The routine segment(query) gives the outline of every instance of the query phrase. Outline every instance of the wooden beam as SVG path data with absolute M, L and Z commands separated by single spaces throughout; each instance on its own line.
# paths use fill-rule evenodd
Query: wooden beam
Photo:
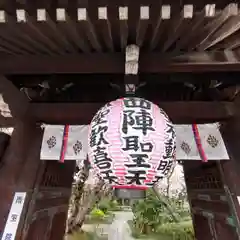
M 227 43 L 228 42 L 234 34 L 237 33 L 240 28 L 240 15 L 237 15 L 237 16 L 230 18 L 224 25 L 208 38 L 206 42 L 202 44 L 201 49 L 204 50 L 205 50 L 211 47 L 216 47 L 214 46 L 218 43 L 222 43 L 222 42 L 225 38 Z
M 105 73 L 124 74 L 125 70 L 125 58 L 124 53 L 92 53 L 86 54 L 69 54 L 58 56 L 22 56 L 0 55 L 0 59 L 4 59 L 0 65 L 0 74 L 51 74 L 74 73 Z M 220 72 L 226 72 L 233 71 L 238 72 L 240 68 L 240 60 L 234 61 L 233 62 L 226 58 L 224 51 L 217 52 L 194 52 L 174 57 L 168 54 L 154 53 L 149 52 L 140 54 L 139 67 L 139 73 L 182 72 Z
M 119 19 L 120 29 L 120 37 L 121 49 L 124 51 L 127 45 L 128 33 L 128 7 L 119 7 L 118 10 Z
M 163 108 L 175 124 L 183 123 L 182 124 L 212 122 L 226 120 L 232 117 L 235 113 L 234 104 L 230 102 L 162 102 L 158 104 L 161 108 Z M 89 124 L 91 120 L 95 114 L 105 103 L 31 103 L 29 110 L 36 120 L 36 121 L 45 123 L 50 124 Z
M 149 22 L 150 17 L 149 10 L 149 6 L 141 6 L 140 9 L 140 18 L 137 26 L 136 43 L 140 48 L 143 44 L 146 34 L 148 26 L 150 21 Z
M 6 109 L 7 107 L 10 111 L 12 116 L 17 119 L 22 119 L 20 120 L 26 119 L 28 107 L 29 107 L 29 103 L 27 97 L 22 92 L 17 89 L 13 83 L 3 76 L 0 76 L 0 93 L 4 102 L 9 106 L 4 108 Z
M 193 49 L 197 49 L 200 51 L 202 50 L 202 46 L 206 43 L 210 36 L 216 32 L 231 16 L 235 16 L 237 13 L 237 5 L 235 4 L 229 4 L 221 13 L 214 18 L 214 20 L 205 25 L 203 28 L 198 31 L 195 37 L 195 41 L 194 39 L 191 44 L 188 46 L 188 50 L 191 51 Z
M 189 28 L 188 25 L 192 22 L 193 14 L 193 5 L 184 5 L 182 11 L 176 15 L 173 19 L 172 23 L 169 28 L 169 29 L 166 33 L 167 37 L 165 42 L 164 43 L 162 48 L 161 48 L 163 52 L 166 52 L 172 45 L 175 42 L 179 39 L 181 39 L 180 35 L 181 36 L 184 29 Z
M 181 38 L 179 39 L 175 49 L 176 52 L 179 52 L 181 48 L 182 49 L 186 49 L 191 42 L 194 38 L 196 34 L 199 30 L 203 28 L 204 24 L 206 24 L 206 21 L 212 21 L 209 19 L 212 19 L 215 15 L 215 4 L 207 4 L 202 10 L 202 11 L 194 13 L 194 17 L 191 22 L 191 26 L 189 26 L 188 30 L 187 34 L 185 34 L 181 35 Z M 190 32 L 189 30 L 190 28 L 191 30 Z
M 108 11 L 107 7 L 99 7 L 98 10 L 98 16 L 97 27 L 102 30 L 101 31 L 102 37 L 106 46 L 108 50 L 112 52 L 114 51 L 114 47 L 111 28 L 111 23 L 108 16 Z
M 89 16 L 86 8 L 78 8 L 78 24 L 81 29 L 83 29 L 84 32 L 86 32 L 87 37 L 89 41 L 93 47 L 96 51 L 101 52 L 102 49 L 99 41 L 96 32 L 94 25 L 91 20 Z
M 79 49 L 83 52 L 88 52 L 90 51 L 90 47 L 88 45 L 84 40 L 82 36 L 80 36 L 78 31 L 77 26 L 75 22 L 66 11 L 63 7 L 63 9 L 60 8 L 56 10 L 56 15 L 58 23 L 59 28 L 62 29 L 63 33 L 70 37 L 68 38 L 71 39 L 75 48 L 75 52 L 78 52 L 78 48 Z
M 163 25 L 163 21 L 169 20 L 171 16 L 171 6 L 169 5 L 162 5 L 161 10 L 159 13 L 158 19 L 156 25 L 154 27 L 153 33 L 150 44 L 150 50 L 154 50 L 159 42 L 160 34 L 163 28 L 160 27 Z

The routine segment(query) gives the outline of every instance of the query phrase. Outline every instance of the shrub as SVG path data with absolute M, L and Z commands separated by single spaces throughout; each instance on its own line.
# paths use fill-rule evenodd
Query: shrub
M 91 211 L 90 216 L 92 219 L 103 219 L 105 217 L 105 213 L 100 209 L 95 208 Z
M 116 200 L 112 200 L 111 202 L 110 200 L 110 206 L 112 211 L 120 209 L 119 208 L 119 204 Z
M 98 208 L 102 210 L 105 214 L 109 211 L 115 211 L 119 209 L 119 205 L 117 201 L 116 200 L 112 200 L 108 198 L 103 198 L 98 204 Z
M 190 216 L 189 209 L 185 208 L 182 204 L 178 204 L 177 199 L 167 197 L 163 196 L 157 196 L 152 190 L 148 190 L 147 194 L 145 199 L 136 201 L 133 206 L 134 218 L 132 224 L 132 232 L 135 237 L 142 234 L 145 235 L 154 234 L 158 234 L 158 239 L 162 239 L 187 240 L 193 239 L 193 229 Z
M 107 240 L 107 236 L 103 236 L 101 237 L 96 234 L 98 233 L 92 232 L 75 232 L 74 234 L 70 235 L 67 236 L 66 240 Z
M 171 237 L 171 239 L 178 240 L 193 240 L 194 238 L 194 232 L 193 228 L 192 221 L 184 221 L 186 222 L 174 223 L 169 223 L 161 225 L 157 228 L 157 233 L 161 235 L 162 236 Z
M 108 199 L 103 199 L 99 202 L 98 207 L 98 208 L 104 212 L 105 214 L 109 211 L 110 207 L 110 203 Z

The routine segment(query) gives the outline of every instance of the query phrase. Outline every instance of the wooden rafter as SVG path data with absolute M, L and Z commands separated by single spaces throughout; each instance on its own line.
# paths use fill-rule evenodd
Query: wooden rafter
M 198 30 L 203 28 L 204 24 L 211 21 L 215 15 L 215 5 L 213 4 L 208 4 L 199 12 L 195 13 L 194 17 L 190 24 L 188 25 L 187 32 L 184 33 L 186 34 L 182 34 L 177 43 L 175 50 L 177 52 L 182 49 L 185 49 L 194 37 L 198 31 Z
M 58 23 L 59 28 L 67 35 L 69 39 L 71 39 L 73 43 L 72 44 L 75 49 L 75 52 L 79 51 L 77 50 L 79 49 L 84 52 L 88 52 L 90 51 L 90 47 L 89 46 L 86 42 L 80 35 L 77 28 L 75 21 L 72 20 L 70 16 L 63 7 L 56 10 L 56 16 Z
M 119 16 L 120 33 L 120 39 L 121 49 L 124 51 L 127 45 L 128 33 L 128 7 L 124 7 L 126 6 L 122 7 L 119 7 L 118 18 Z
M 149 7 L 147 6 L 141 6 L 140 11 L 140 18 L 137 27 L 136 40 L 136 44 L 140 47 L 141 47 L 145 38 L 145 33 L 146 35 L 147 28 L 150 22 L 149 21 L 150 16 L 149 15 Z
M 96 32 L 95 27 L 92 22 L 90 18 L 86 9 L 87 8 L 79 8 L 78 11 L 78 18 L 79 24 L 83 29 L 86 33 L 87 38 L 89 42 L 90 42 L 92 46 L 96 51 L 101 52 L 102 48 L 97 35 Z
M 209 45 L 205 43 L 209 43 L 208 41 L 211 36 L 222 27 L 227 20 L 229 20 L 230 17 L 235 16 L 238 14 L 238 5 L 236 4 L 231 3 L 211 22 L 203 28 L 202 34 L 199 42 L 197 44 L 196 42 L 197 48 L 199 51 L 203 50 Z
M 4 3 L 0 11 L 0 51 L 15 55 L 25 55 L 36 54 L 41 55 L 72 54 L 80 52 L 91 53 L 92 51 L 101 52 L 109 51 L 110 52 L 123 52 L 128 44 L 136 44 L 142 48 L 150 50 L 160 50 L 163 52 L 175 51 L 176 52 L 197 49 L 200 51 L 213 47 L 217 44 L 237 34 L 240 24 L 238 9 L 238 4 L 229 2 L 227 6 L 221 5 L 200 3 L 188 1 L 189 4 L 179 5 L 175 2 L 167 4 L 153 3 L 153 0 L 136 2 L 124 1 L 116 1 L 115 6 L 112 1 L 106 0 L 104 5 L 101 1 L 88 2 L 90 4 L 80 3 L 76 4 L 76 1 L 70 5 L 68 1 L 38 1 L 29 8 L 27 0 L 19 5 L 6 7 Z
M 170 29 L 168 32 L 168 36 L 163 46 L 162 51 L 165 52 L 169 49 L 174 42 L 179 38 L 181 34 L 189 25 L 192 21 L 193 15 L 193 5 L 185 5 L 180 13 L 180 14 L 173 19 L 171 27 L 168 29 Z
M 91 53 L 86 54 L 72 54 L 57 56 L 22 56 L 0 55 L 1 59 L 5 59 L 0 63 L 0 74 L 44 74 L 77 73 L 115 73 L 124 74 L 125 64 L 125 58 L 124 53 Z M 177 72 L 213 72 L 218 71 L 222 72 L 233 71 L 239 71 L 240 63 L 239 54 L 232 53 L 235 57 L 234 62 L 231 58 L 227 57 L 225 51 L 211 52 L 193 52 L 174 57 L 170 54 L 152 53 L 141 53 L 139 63 L 139 73 L 146 73 Z M 227 56 L 231 55 L 229 51 Z
M 107 7 L 99 7 L 98 10 L 98 18 L 97 27 L 102 30 L 101 32 L 102 37 L 104 40 L 106 46 L 109 51 L 112 52 L 114 51 L 114 47 L 113 40 L 112 36 L 111 23 L 109 20 L 108 14 L 108 10 Z
M 226 120 L 232 117 L 235 113 L 234 104 L 230 102 L 162 102 L 158 104 L 158 105 L 165 110 L 174 123 L 191 123 L 195 122 L 199 123 L 208 122 L 213 122 L 217 121 Z M 33 115 L 37 121 L 52 124 L 88 124 L 98 109 L 104 105 L 104 103 L 39 103 L 31 103 L 29 110 Z M 79 112 L 79 114 L 75 113 Z

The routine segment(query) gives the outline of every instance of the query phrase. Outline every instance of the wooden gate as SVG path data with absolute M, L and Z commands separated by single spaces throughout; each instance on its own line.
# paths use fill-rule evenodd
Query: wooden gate
M 65 230 L 65 226 L 68 208 L 68 204 L 71 193 L 71 188 L 75 166 L 75 161 L 67 161 L 63 164 L 56 161 L 40 161 L 40 152 L 42 137 L 42 130 L 38 127 L 21 123 L 16 126 L 12 135 L 10 143 L 1 161 L 3 165 L 1 169 L 0 180 L 0 192 L 1 190 L 0 202 L 1 206 L 0 211 L 0 237 L 2 237 L 9 213 L 10 208 L 13 201 L 14 193 L 19 192 L 26 193 L 26 196 L 21 214 L 16 218 L 20 218 L 17 227 L 17 232 L 10 231 L 4 239 L 13 240 L 18 240 L 23 239 L 32 240 L 42 239 L 40 240 L 54 239 L 59 240 L 63 237 Z M 10 221 L 14 220 L 10 216 Z M 16 232 L 16 237 L 14 237 Z
M 187 185 L 188 197 L 191 209 L 194 226 L 195 231 L 196 239 L 209 239 L 224 240 L 229 239 L 233 240 L 238 239 L 237 230 L 235 226 L 236 221 L 234 220 L 234 216 L 235 217 L 231 208 L 231 203 L 225 191 L 221 172 L 219 169 L 221 164 L 216 161 L 206 163 L 202 163 L 199 161 L 184 161 L 184 169 L 186 184 Z
M 46 239 L 57 240 L 62 239 L 65 231 L 65 225 L 67 217 L 69 199 L 71 194 L 71 189 L 73 178 L 73 174 L 75 167 L 75 161 L 66 161 L 64 165 L 55 161 L 46 161 L 43 166 L 38 178 L 33 194 L 32 198 L 29 205 L 29 210 L 25 221 L 25 225 L 23 235 L 23 239 L 31 240 L 34 239 Z

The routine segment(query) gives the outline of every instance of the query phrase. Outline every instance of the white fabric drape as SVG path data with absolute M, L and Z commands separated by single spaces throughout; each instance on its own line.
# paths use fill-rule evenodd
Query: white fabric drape
M 201 124 L 197 125 L 201 141 L 202 147 L 208 160 L 228 160 L 229 158 L 226 148 L 217 124 Z M 67 149 L 65 157 L 65 160 L 82 160 L 86 158 L 88 150 L 88 125 L 70 125 L 68 135 L 67 145 Z M 177 160 L 201 160 L 197 146 L 195 140 L 193 132 L 191 125 L 175 125 L 176 133 L 177 137 L 176 150 L 176 156 Z M 63 140 L 64 130 L 64 125 L 46 125 L 44 130 L 44 134 L 42 143 L 41 154 L 41 160 L 59 160 L 61 152 Z
M 203 149 L 208 160 L 225 160 L 229 159 L 229 157 L 223 140 L 217 124 L 201 124 L 197 125 L 202 146 Z M 195 140 L 194 134 L 192 129 L 192 125 L 175 125 L 176 133 L 177 149 L 176 154 L 177 160 L 201 160 L 197 146 Z
M 88 130 L 88 125 L 70 125 L 69 129 L 67 141 L 67 148 L 65 156 L 65 160 L 81 160 L 86 159 L 88 148 L 87 140 Z M 64 133 L 64 125 L 46 125 L 44 131 L 41 152 L 41 160 L 59 160 L 62 148 Z

